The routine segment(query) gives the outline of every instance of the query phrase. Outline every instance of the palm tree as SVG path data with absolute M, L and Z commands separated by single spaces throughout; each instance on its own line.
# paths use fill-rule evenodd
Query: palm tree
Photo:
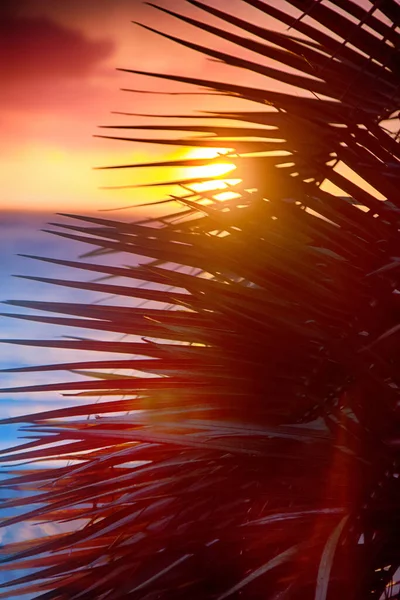
M 151 138 L 160 143 L 230 149 L 224 160 L 235 164 L 237 180 L 227 200 L 219 201 L 215 190 L 201 190 L 196 178 L 181 180 L 180 208 L 160 218 L 138 223 L 80 216 L 56 226 L 56 234 L 95 246 L 96 262 L 33 257 L 43 261 L 120 279 L 114 283 L 35 278 L 48 283 L 114 295 L 126 300 L 125 305 L 21 301 L 8 303 L 40 312 L 13 317 L 93 330 L 91 338 L 6 341 L 37 347 L 99 351 L 102 360 L 20 368 L 13 371 L 72 371 L 80 373 L 80 381 L 16 388 L 13 392 L 60 390 L 88 400 L 76 406 L 2 420 L 22 424 L 33 440 L 1 454 L 3 461 L 28 461 L 56 456 L 74 463 L 55 469 L 21 469 L 1 486 L 27 492 L 2 504 L 7 507 L 27 507 L 23 513 L 3 521 L 3 525 L 34 521 L 86 523 L 70 532 L 1 548 L 1 568 L 41 569 L 13 581 L 19 593 L 34 593 L 42 600 L 198 599 L 253 598 L 314 600 L 400 597 L 392 578 L 400 565 L 399 404 L 399 182 L 400 150 L 398 141 L 400 8 L 396 0 L 372 0 L 357 4 L 351 0 L 286 0 L 276 5 L 259 0 L 242 1 L 289 28 L 282 32 L 251 23 L 222 9 L 194 0 L 187 2 L 215 19 L 211 22 L 160 8 L 163 12 L 238 46 L 232 54 L 162 33 L 167 38 L 237 69 L 232 83 L 158 73 L 146 75 L 198 86 L 212 93 L 243 99 L 255 105 L 251 110 L 207 113 L 182 126 L 181 114 L 167 124 L 146 126 L 147 131 L 185 131 L 202 137 Z M 143 266 L 112 266 L 101 263 L 102 254 L 113 251 L 146 258 Z M 266 86 L 258 88 L 236 83 L 243 70 L 265 76 Z M 192 159 L 148 165 L 190 167 L 216 163 L 216 159 Z M 110 138 L 138 141 L 120 131 L 141 129 L 141 125 L 127 125 Z M 120 341 L 102 340 L 102 331 L 122 334 Z M 239 58 L 242 49 L 251 51 L 255 59 Z M 131 298 L 147 302 L 133 307 Z

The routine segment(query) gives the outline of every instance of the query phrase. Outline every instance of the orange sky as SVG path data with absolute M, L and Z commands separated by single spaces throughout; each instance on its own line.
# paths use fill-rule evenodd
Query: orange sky
M 194 87 L 117 71 L 118 67 L 231 81 L 263 87 L 272 84 L 266 78 L 221 65 L 199 54 L 131 23 L 136 21 L 178 37 L 231 52 L 262 62 L 263 58 L 209 34 L 200 31 L 137 0 L 0 0 L 0 78 L 3 84 L 0 96 L 0 110 L 2 167 L 0 171 L 0 210 L 39 211 L 88 211 L 114 208 L 166 197 L 170 189 L 153 189 L 103 190 L 101 186 L 135 185 L 153 180 L 161 181 L 188 176 L 183 171 L 173 173 L 169 170 L 147 170 L 97 171 L 93 167 L 202 155 L 190 149 L 113 141 L 95 138 L 93 134 L 114 133 L 97 129 L 98 125 L 155 123 L 153 120 L 115 115 L 110 112 L 158 113 L 189 114 L 196 110 L 260 109 L 260 105 L 249 105 L 238 99 L 222 97 L 159 95 L 159 92 L 200 91 Z M 208 4 L 267 27 L 277 27 L 276 23 L 242 0 L 205 0 Z M 221 22 L 183 0 L 160 0 L 160 6 L 221 26 Z M 157 91 L 156 95 L 121 92 L 120 87 Z M 291 10 L 285 0 L 268 0 L 271 5 Z M 138 137 L 149 137 L 146 132 L 138 132 Z
M 149 181 L 149 171 L 95 171 L 94 166 L 148 161 L 158 158 L 187 156 L 188 150 L 145 144 L 132 144 L 93 138 L 99 124 L 126 124 L 134 122 L 128 117 L 112 115 L 111 111 L 134 112 L 190 112 L 194 109 L 209 110 L 221 106 L 221 100 L 196 96 L 150 95 L 122 92 L 120 88 L 137 88 L 158 91 L 194 91 L 190 87 L 115 71 L 119 67 L 169 73 L 192 74 L 201 77 L 232 77 L 232 71 L 222 68 L 201 55 L 177 45 L 131 23 L 134 20 L 192 40 L 194 29 L 136 0 L 4 0 L 0 7 L 0 77 L 5 82 L 0 99 L 2 168 L 0 174 L 0 209 L 13 210 L 84 211 L 116 207 L 162 196 L 163 190 L 100 190 L 100 186 L 136 184 Z M 229 0 L 229 7 L 216 0 L 214 5 L 253 20 L 260 17 L 256 10 L 236 0 Z M 204 13 L 180 0 L 164 0 L 161 5 L 204 19 Z M 196 33 L 196 40 L 228 47 L 229 43 L 219 42 L 208 34 Z M 172 175 L 165 170 L 150 175 L 163 180 Z M 240 107 L 240 100 L 233 101 L 235 107 Z M 136 119 L 136 123 L 150 120 Z

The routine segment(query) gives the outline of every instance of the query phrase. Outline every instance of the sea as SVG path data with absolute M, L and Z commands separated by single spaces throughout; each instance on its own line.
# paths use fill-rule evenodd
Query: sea
M 51 222 L 66 220 L 49 213 L 0 211 L 0 301 L 15 300 L 90 302 L 96 298 L 94 293 L 60 287 L 25 279 L 21 276 L 75 279 L 88 279 L 88 273 L 73 271 L 67 268 L 23 257 L 21 254 L 75 260 L 89 248 L 85 245 L 45 232 Z M 15 392 L 12 388 L 67 380 L 75 376 L 60 372 L 48 373 L 10 373 L 0 372 L 0 419 L 37 412 L 67 405 L 75 401 L 55 392 Z M 86 331 L 37 323 L 8 316 L 12 313 L 27 314 L 31 311 L 2 303 L 0 321 L 0 340 L 19 339 L 52 339 L 62 336 L 90 336 Z M 0 342 L 0 369 L 55 363 L 77 359 L 98 358 L 94 353 L 80 353 L 47 348 L 37 348 Z M 29 524 L 24 523 L 0 528 L 0 549 L 7 543 L 20 541 L 35 536 L 40 537 L 66 530 L 66 526 L 49 524 Z M 0 480 L 4 481 L 9 477 L 7 470 L 15 467 L 16 463 L 2 462 L 6 449 L 27 442 L 19 424 L 2 424 L 0 428 Z M 27 571 L 3 571 L 0 564 L 0 585 L 8 582 L 11 578 L 26 575 Z M 20 494 L 19 491 L 0 488 L 0 502 Z M 22 595 L 9 589 L 9 600 L 28 600 L 36 595 Z M 17 509 L 4 509 L 0 509 L 0 520 L 16 514 Z

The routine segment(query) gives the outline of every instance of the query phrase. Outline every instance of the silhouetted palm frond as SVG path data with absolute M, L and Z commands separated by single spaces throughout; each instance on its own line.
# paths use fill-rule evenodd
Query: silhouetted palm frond
M 57 469 L 19 469 L 1 486 L 27 492 L 2 504 L 5 508 L 27 507 L 1 523 L 5 526 L 24 521 L 85 522 L 85 526 L 51 537 L 2 547 L 1 568 L 42 568 L 11 583 L 43 599 L 195 599 L 255 598 L 314 600 L 377 598 L 400 594 L 390 583 L 400 563 L 398 540 L 400 531 L 398 451 L 399 359 L 399 145 L 396 137 L 399 102 L 399 5 L 393 0 L 358 3 L 347 0 L 293 0 L 275 5 L 257 0 L 242 1 L 291 29 L 261 27 L 217 8 L 193 0 L 188 3 L 216 18 L 215 23 L 161 9 L 191 25 L 238 45 L 233 54 L 161 33 L 166 37 L 224 63 L 268 78 L 264 87 L 157 73 L 151 76 L 197 85 L 227 96 L 227 111 L 198 117 L 178 115 L 174 124 L 145 126 L 131 125 L 116 129 L 189 132 L 195 137 L 151 138 L 156 143 L 229 149 L 223 158 L 152 162 L 147 166 L 194 167 L 228 161 L 236 166 L 220 200 L 221 190 L 200 188 L 205 178 L 189 177 L 172 182 L 183 187 L 181 207 L 165 218 L 139 224 L 86 216 L 54 225 L 53 233 L 107 252 L 124 252 L 128 266 L 34 257 L 61 266 L 117 278 L 111 282 L 27 277 L 51 284 L 114 295 L 122 300 L 116 305 L 10 300 L 9 304 L 36 312 L 12 317 L 91 330 L 90 338 L 7 341 L 37 347 L 99 351 L 101 359 L 18 369 L 13 371 L 75 371 L 82 379 L 16 388 L 12 392 L 64 391 L 86 401 L 70 407 L 6 419 L 2 423 L 21 423 L 33 439 L 13 450 L 1 451 L 2 462 L 42 460 L 57 457 L 75 462 Z M 261 105 L 261 110 L 229 111 L 230 95 Z M 254 59 L 240 58 L 242 49 L 253 51 Z M 122 334 L 118 341 L 109 340 L 108 332 Z M 113 138 L 138 141 L 124 133 Z M 137 267 L 135 255 L 148 260 Z M 295 91 L 270 83 L 271 78 Z M 147 302 L 135 307 L 132 298 Z

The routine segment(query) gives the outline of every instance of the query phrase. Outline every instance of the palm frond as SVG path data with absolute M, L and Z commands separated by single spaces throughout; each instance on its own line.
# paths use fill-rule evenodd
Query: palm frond
M 0 390 L 7 393 L 62 391 L 76 399 L 76 405 L 2 420 L 6 423 L 23 423 L 28 442 L 0 454 L 0 462 L 22 464 L 57 458 L 71 462 L 57 469 L 16 469 L 1 487 L 25 493 L 2 502 L 4 508 L 29 507 L 1 521 L 2 526 L 32 521 L 71 523 L 70 531 L 0 549 L 0 567 L 41 569 L 4 585 L 44 600 L 142 599 L 266 598 L 279 599 L 381 598 L 398 567 L 399 503 L 398 409 L 399 397 L 399 146 L 395 118 L 389 131 L 382 124 L 399 110 L 399 5 L 392 0 L 370 1 L 367 6 L 347 0 L 288 0 L 277 7 L 260 0 L 242 0 L 259 11 L 260 25 L 196 0 L 188 2 L 216 20 L 214 24 L 161 7 L 154 7 L 196 29 L 236 45 L 232 54 L 194 41 L 193 30 L 185 39 L 145 26 L 152 31 L 236 69 L 235 84 L 192 76 L 127 69 L 123 71 L 196 86 L 226 96 L 226 110 L 192 115 L 166 115 L 169 123 L 116 125 L 112 139 L 192 147 L 227 148 L 222 160 L 235 165 L 233 185 L 225 175 L 219 179 L 234 196 L 220 201 L 221 190 L 199 188 L 204 176 L 173 179 L 161 183 L 181 187 L 186 195 L 167 197 L 185 206 L 162 219 L 139 223 L 64 214 L 68 221 L 52 224 L 50 233 L 97 248 L 96 262 L 30 257 L 64 267 L 123 278 L 125 284 L 25 276 L 29 280 L 118 297 L 118 304 L 12 301 L 7 303 L 35 313 L 10 313 L 11 317 L 88 330 L 90 338 L 43 340 L 4 340 L 15 344 L 101 352 L 100 359 L 12 369 L 16 371 L 73 371 L 73 379 Z M 220 157 L 130 164 L 104 168 L 205 167 L 222 161 Z M 120 129 L 175 133 L 178 137 L 120 137 Z M 102 252 L 122 252 L 127 266 L 101 265 Z M 248 109 L 230 108 L 230 98 L 242 98 Z M 263 15 L 276 21 L 277 28 L 261 26 Z M 250 82 L 254 73 L 266 83 L 264 88 Z M 109 353 L 124 354 L 125 358 L 111 359 Z M 144 265 L 135 264 L 135 255 L 144 258 Z M 147 302 L 138 308 L 136 298 Z

